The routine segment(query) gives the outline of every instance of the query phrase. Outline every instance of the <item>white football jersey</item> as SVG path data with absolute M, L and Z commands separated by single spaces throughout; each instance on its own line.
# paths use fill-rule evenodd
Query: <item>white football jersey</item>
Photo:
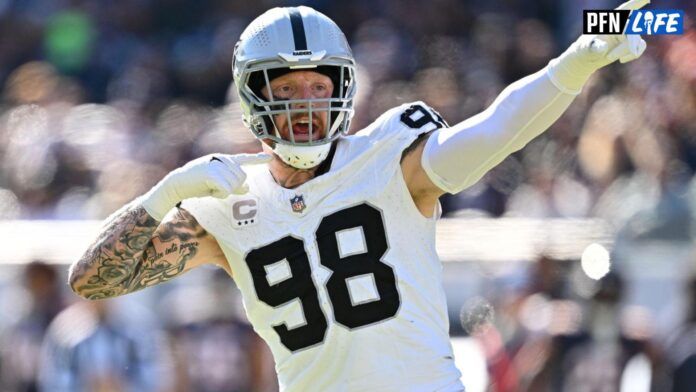
M 442 285 L 442 267 L 435 250 L 435 226 L 437 217 L 425 218 L 418 211 L 407 189 L 400 166 L 403 151 L 421 134 L 442 126 L 442 119 L 421 101 L 392 109 L 357 134 L 339 139 L 329 171 L 294 189 L 285 189 L 276 183 L 265 165 L 247 166 L 249 194 L 233 195 L 224 200 L 207 197 L 187 200 L 182 204 L 218 242 L 231 266 L 235 280 L 242 293 L 246 313 L 255 330 L 271 346 L 282 391 L 461 391 L 460 373 L 455 366 L 448 331 L 449 327 L 445 294 Z

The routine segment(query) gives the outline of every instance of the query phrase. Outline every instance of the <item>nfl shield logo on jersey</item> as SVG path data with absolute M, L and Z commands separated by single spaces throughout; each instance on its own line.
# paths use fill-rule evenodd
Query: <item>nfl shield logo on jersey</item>
M 303 212 L 306 207 L 305 201 L 304 200 L 303 195 L 295 195 L 295 197 L 291 198 L 290 201 L 292 208 L 293 212 L 299 213 Z

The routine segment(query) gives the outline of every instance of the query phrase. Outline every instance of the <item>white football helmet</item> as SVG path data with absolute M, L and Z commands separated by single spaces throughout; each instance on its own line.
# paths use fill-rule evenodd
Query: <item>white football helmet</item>
M 354 112 L 353 101 L 356 89 L 355 80 L 355 62 L 351 50 L 343 33 L 330 18 L 308 7 L 273 8 L 255 19 L 243 32 L 235 48 L 232 65 L 234 82 L 240 98 L 243 120 L 258 139 L 272 139 L 271 148 L 286 163 L 296 168 L 305 169 L 316 166 L 328 157 L 332 141 L 347 132 Z M 330 76 L 334 85 L 332 98 L 299 100 L 281 100 L 272 97 L 267 101 L 260 92 L 274 78 L 295 70 L 311 70 Z M 309 141 L 295 141 L 291 131 L 289 141 L 282 138 L 272 116 L 279 115 L 287 116 L 287 123 L 292 125 L 291 118 L 298 113 L 309 113 L 310 121 L 313 113 L 328 112 L 328 124 L 324 137 L 315 137 L 311 120 L 309 124 Z

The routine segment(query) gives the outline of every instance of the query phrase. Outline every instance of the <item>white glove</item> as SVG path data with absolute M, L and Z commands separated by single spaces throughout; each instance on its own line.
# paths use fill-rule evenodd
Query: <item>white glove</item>
M 552 82 L 562 91 L 569 94 L 578 94 L 584 84 L 589 78 L 593 72 L 619 59 L 622 64 L 640 57 L 646 48 L 646 42 L 638 35 L 623 35 L 583 35 L 576 41 L 562 54 L 550 62 L 547 68 L 547 72 Z M 629 9 L 634 10 L 638 9 L 649 3 L 651 0 L 631 0 L 617 7 L 617 10 Z
M 242 165 L 266 163 L 273 159 L 271 155 L 263 153 L 257 154 L 239 154 L 235 155 L 215 154 L 208 155 L 191 161 L 166 175 L 163 179 L 141 198 L 141 204 L 150 215 L 160 222 L 168 212 L 183 200 L 188 198 L 210 196 L 223 199 L 232 194 L 243 194 L 249 191 L 246 183 L 246 174 L 242 169 Z

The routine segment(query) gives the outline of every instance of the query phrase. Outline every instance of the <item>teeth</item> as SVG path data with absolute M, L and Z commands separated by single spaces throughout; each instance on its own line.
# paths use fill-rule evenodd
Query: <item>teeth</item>
M 296 123 L 299 124 L 309 124 L 309 121 L 305 119 L 306 120 L 297 120 Z

